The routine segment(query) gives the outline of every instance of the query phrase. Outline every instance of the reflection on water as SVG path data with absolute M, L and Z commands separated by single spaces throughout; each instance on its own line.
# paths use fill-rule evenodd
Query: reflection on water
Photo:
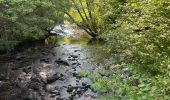
M 70 43 L 70 40 L 68 36 L 65 36 L 63 40 L 64 43 Z
M 93 59 L 94 60 L 96 61 L 94 62 L 100 62 L 104 59 L 103 58 L 107 57 L 111 55 L 111 51 L 103 47 L 101 41 L 93 41 L 91 44 L 90 40 L 91 39 L 86 37 L 88 36 L 82 37 L 83 36 L 79 37 L 77 34 L 77 36 L 73 37 L 66 36 L 62 37 L 51 36 L 46 39 L 45 41 L 47 41 L 44 43 L 49 44 L 49 43 L 52 44 L 59 45 L 66 44 L 75 45 L 79 45 L 83 47 L 83 48 L 90 49 L 91 54 L 97 58 Z M 89 52 L 88 50 L 87 53 Z
M 50 36 L 49 37 L 45 39 L 45 43 L 48 44 L 54 44 L 58 45 L 65 44 L 73 44 L 86 45 L 89 43 L 90 39 L 86 38 L 72 37 L 66 36 L 62 37 Z

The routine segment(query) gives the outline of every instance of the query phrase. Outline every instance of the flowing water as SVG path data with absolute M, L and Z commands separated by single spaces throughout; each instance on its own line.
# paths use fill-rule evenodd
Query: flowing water
M 0 57 L 0 100 L 97 100 L 97 93 L 91 90 L 90 86 L 91 86 L 92 82 L 89 78 L 81 77 L 78 73 L 85 70 L 95 74 L 99 64 L 105 56 L 109 54 L 101 47 L 100 43 L 89 44 L 90 38 L 89 36 L 81 31 L 76 32 L 70 29 L 64 29 L 64 34 L 57 36 L 50 36 L 44 41 L 39 42 L 32 44 L 32 46 L 23 50 L 24 51 L 8 56 L 4 57 Z

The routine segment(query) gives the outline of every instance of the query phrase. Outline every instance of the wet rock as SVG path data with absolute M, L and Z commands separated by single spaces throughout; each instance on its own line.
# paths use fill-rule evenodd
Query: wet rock
M 27 68 L 23 68 L 23 72 L 25 72 L 27 74 L 32 71 L 32 66 L 28 66 Z
M 85 95 L 85 97 L 89 97 L 96 98 L 97 97 L 97 93 L 95 93 L 90 89 L 89 89 L 84 93 Z
M 60 24 L 55 26 L 54 27 L 51 31 L 55 31 L 57 33 L 61 33 L 63 31 L 64 27 L 64 25 Z
M 75 61 L 76 59 L 70 57 L 69 56 L 67 60 L 71 61 Z
M 68 58 L 69 61 L 77 61 L 79 58 L 79 56 L 75 55 L 70 55 Z
M 17 70 L 21 68 L 28 67 L 26 66 L 31 66 L 32 62 L 31 64 L 31 60 L 25 59 L 23 60 L 21 60 L 15 63 L 15 65 L 13 65 L 11 69 L 13 70 Z
M 76 82 L 79 82 L 79 80 L 76 80 Z
M 72 92 L 75 88 L 73 86 L 69 85 L 67 88 L 67 92 Z
M 34 75 L 31 77 L 31 81 L 34 82 L 40 82 L 38 83 L 42 82 L 42 81 L 41 77 L 37 75 Z
M 31 81 L 30 76 L 27 76 L 26 73 L 23 72 L 18 78 L 16 81 L 16 83 L 15 83 L 17 87 L 23 89 L 24 90 L 28 88 L 30 81 Z
M 48 58 L 42 58 L 44 59 L 40 59 L 40 62 L 50 63 L 50 59 Z
M 20 61 L 21 60 L 25 59 L 27 57 L 24 55 L 17 55 L 16 58 L 16 60 Z
M 70 64 L 68 63 L 69 62 L 61 59 L 59 59 L 55 61 L 57 64 L 61 65 L 70 66 Z
M 73 72 L 76 72 L 77 71 L 76 66 L 74 69 L 72 66 Z
M 65 75 L 64 75 L 61 73 L 59 77 L 61 77 L 58 79 L 62 81 L 65 80 Z
M 75 98 L 79 98 L 81 96 L 77 94 L 76 93 Z
M 41 88 L 42 84 L 37 82 L 32 83 L 32 81 L 29 85 L 29 89 L 30 88 L 34 90 L 39 90 Z
M 82 65 L 77 61 L 72 61 L 70 62 L 72 66 L 77 66 Z
M 74 50 L 74 52 L 77 52 L 82 50 Z
M 71 99 L 67 99 L 70 97 L 65 98 L 67 97 L 59 97 L 55 100 L 69 100 Z
M 50 92 L 50 97 L 55 98 L 58 98 L 60 96 L 60 92 L 58 91 L 56 92 Z M 57 99 L 57 100 L 58 100 L 59 99 Z
M 54 76 L 48 77 L 47 78 L 47 84 L 53 83 L 54 82 L 59 79 L 62 79 L 63 75 L 64 74 L 55 73 L 57 74 L 52 75 Z
M 64 90 L 59 92 L 61 92 L 61 93 L 60 97 L 56 99 L 59 100 L 73 100 L 69 98 L 72 98 L 72 95 L 66 91 Z
M 83 90 L 80 88 L 77 89 L 77 94 L 82 94 Z
M 78 56 L 76 55 L 70 55 L 70 57 L 74 58 L 78 58 Z
M 83 86 L 86 88 L 90 88 L 90 87 L 92 83 L 92 81 L 88 78 L 81 78 L 80 82 L 82 83 L 82 87 Z
M 75 71 L 71 74 L 73 74 L 73 77 L 79 77 L 77 72 Z
M 71 67 L 74 69 L 80 65 L 78 62 L 77 63 L 73 63 L 72 62 Z
M 27 65 L 30 64 L 30 60 L 28 59 L 26 59 L 21 61 L 20 60 L 19 64 Z
M 80 96 L 77 100 L 99 100 L 95 98 L 97 98 L 97 93 L 95 93 L 90 89 L 88 89 L 85 93 L 84 92 L 82 96 L 81 94 L 81 98 Z
M 84 97 L 84 96 L 81 97 L 76 100 L 97 100 L 91 97 Z M 97 99 L 98 100 L 98 99 Z
M 126 68 L 122 69 L 123 74 L 125 78 L 131 77 L 132 75 L 132 74 L 129 68 Z
M 54 84 L 47 84 L 45 87 L 46 91 L 49 92 L 55 91 L 56 87 L 56 85 Z
M 57 36 L 57 32 L 53 30 L 52 31 L 51 30 L 49 34 L 52 35 L 56 34 Z
M 55 82 L 57 80 L 61 80 L 62 82 L 65 78 L 65 76 L 61 73 L 57 73 L 52 76 L 51 77 L 47 76 L 47 83 L 49 84 Z
M 48 53 L 46 52 L 42 52 L 42 55 L 48 55 Z
M 51 94 L 50 97 L 52 98 L 54 98 L 58 95 L 54 94 Z
M 29 59 L 25 59 L 20 61 L 19 61 L 17 65 L 12 68 L 14 70 L 18 70 L 16 69 L 23 68 L 29 66 L 33 65 L 32 64 L 31 60 Z
M 51 94 L 60 95 L 60 91 L 59 90 L 55 90 L 50 92 Z
M 47 73 L 45 72 L 40 72 L 39 75 L 43 80 L 46 80 L 47 78 Z

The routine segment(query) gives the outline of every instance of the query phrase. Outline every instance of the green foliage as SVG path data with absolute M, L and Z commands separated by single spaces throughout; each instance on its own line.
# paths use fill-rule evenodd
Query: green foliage
M 64 16 L 70 23 L 74 23 L 78 26 L 84 29 L 86 32 L 95 37 L 97 36 L 106 42 L 105 45 L 109 52 L 111 51 L 120 55 L 119 59 L 117 63 L 127 65 L 132 70 L 133 76 L 126 78 L 123 77 L 121 68 L 113 67 L 113 69 L 102 69 L 98 72 L 102 75 L 94 75 L 87 71 L 79 72 L 79 76 L 88 77 L 92 79 L 94 83 L 91 87 L 93 90 L 98 91 L 102 94 L 102 100 L 166 100 L 170 99 L 170 74 L 170 27 L 170 0 L 49 0 L 0 0 L 0 52 L 9 52 L 14 49 L 16 45 L 22 41 L 29 40 L 34 40 L 39 39 L 43 37 L 47 34 L 46 29 L 52 26 L 58 22 L 63 24 L 64 20 Z M 46 43 L 48 44 L 48 40 L 58 41 L 51 37 L 46 39 Z
M 0 40 L 0 53 L 6 53 L 7 51 L 7 53 L 12 51 L 18 43 L 18 41 L 6 41 Z
M 93 80 L 92 89 L 99 92 L 99 99 L 102 100 L 152 100 L 156 99 L 157 100 L 169 100 L 170 98 L 170 79 L 169 73 L 163 76 L 153 76 L 149 77 L 148 75 L 143 73 L 139 74 L 139 71 L 137 70 L 132 70 L 133 75 L 129 77 L 125 78 L 122 72 L 122 68 L 119 66 L 113 65 L 112 67 L 111 65 L 109 70 L 104 70 L 103 68 L 103 71 L 105 71 L 107 77 L 101 76 L 96 76 L 95 80 Z M 107 74 L 110 73 L 110 74 L 108 77 Z M 131 67 L 132 69 L 134 68 L 132 67 Z
M 0 27 L 0 40 L 7 41 L 16 41 L 35 40 L 41 38 L 43 38 L 46 34 L 47 36 L 47 28 L 50 27 L 58 22 L 61 22 L 61 17 L 64 18 L 61 16 L 61 12 L 59 12 L 54 4 L 47 0 L 13 0 L 11 1 L 1 0 L 0 5 Z M 0 48 L 4 48 L 2 47 L 0 47 Z
M 141 11 L 139 11 L 144 13 L 139 16 L 136 15 L 135 17 L 135 18 L 128 20 L 129 26 L 134 26 L 132 29 L 134 32 L 130 34 L 129 32 L 130 49 L 129 47 L 125 52 L 128 56 L 128 57 L 124 59 L 128 59 L 137 66 L 141 66 L 145 69 L 148 69 L 148 71 L 158 72 L 165 68 L 169 65 L 169 61 L 170 47 L 169 49 L 170 43 L 170 36 L 168 26 L 169 28 L 168 21 L 169 17 L 166 15 L 169 14 L 169 10 L 163 8 L 167 8 L 169 4 L 169 2 L 165 1 L 159 1 L 151 0 L 153 1 L 144 2 L 145 6 L 142 6 L 142 3 L 135 3 L 131 4 L 132 7 L 135 6 L 133 10 L 138 10 L 142 8 L 146 10 Z M 142 30 L 139 32 L 135 32 L 135 29 L 136 30 Z M 133 13 L 137 14 L 135 13 L 137 12 L 132 12 L 133 15 Z M 141 64 L 139 65 L 136 64 Z
M 78 72 L 78 76 L 82 77 L 86 77 L 91 79 L 93 82 L 92 86 L 91 84 L 91 89 L 94 91 L 102 92 L 102 93 L 107 91 L 109 88 L 107 79 L 101 78 L 103 79 L 100 78 L 98 74 L 94 73 L 91 72 L 86 70 L 83 70 Z
M 91 76 L 91 72 L 86 70 L 83 70 L 78 72 L 78 76 L 85 77 L 90 77 Z
M 111 23 L 115 22 L 116 17 L 118 17 L 118 15 L 117 13 L 121 10 L 119 9 L 118 9 L 120 4 L 124 2 L 120 0 L 116 1 L 118 0 L 68 0 L 60 1 L 61 0 L 55 2 L 58 4 L 58 8 L 59 8 L 66 14 L 66 18 L 68 22 L 72 23 L 76 23 L 75 24 L 83 29 L 89 34 L 93 37 L 95 38 L 100 32 L 104 31 L 104 28 L 109 26 L 106 24 Z M 116 15 L 111 15 L 114 13 Z
M 94 91 L 102 92 L 106 92 L 108 90 L 106 89 L 110 89 L 109 88 L 107 84 L 107 81 L 104 80 L 99 78 L 99 79 L 94 82 L 91 86 L 91 89 Z
M 131 1 L 125 0 L 106 0 L 105 6 L 101 7 L 103 12 L 107 13 L 99 13 L 104 15 L 102 17 L 98 17 L 102 20 L 100 23 L 98 32 L 99 36 L 98 37 L 103 39 L 106 42 L 105 47 L 112 51 L 112 52 L 120 55 L 119 59 L 117 63 L 123 63 L 128 66 L 132 69 L 133 76 L 126 79 L 122 75 L 120 68 L 115 68 L 103 71 L 99 71 L 103 75 L 96 77 L 92 86 L 93 89 L 99 91 L 104 91 L 107 93 L 102 93 L 101 100 L 155 100 L 153 99 L 160 100 L 169 100 L 170 98 L 169 92 L 170 92 L 169 85 L 170 87 L 170 78 L 169 74 L 170 72 L 169 68 L 170 64 L 170 28 L 169 30 L 170 24 L 169 25 L 170 17 L 170 8 L 169 10 L 170 0 L 129 0 Z M 103 74 L 107 76 L 109 77 L 104 77 Z
M 104 39 L 108 43 L 105 45 L 109 48 L 112 48 L 112 51 L 116 52 L 121 54 L 121 61 L 132 64 L 138 68 L 139 68 L 145 72 L 153 74 L 166 73 L 167 67 L 170 63 L 169 61 L 170 57 L 170 36 L 169 31 L 170 33 L 169 26 L 169 16 L 170 12 L 169 7 L 169 0 L 161 1 L 163 0 L 152 0 L 148 1 L 144 0 L 134 0 L 134 2 L 128 1 L 120 6 L 121 12 L 119 13 L 120 17 L 115 19 L 115 24 L 113 24 L 114 28 L 114 30 L 113 30 L 108 27 L 107 30 L 109 31 L 105 31 L 100 37 Z

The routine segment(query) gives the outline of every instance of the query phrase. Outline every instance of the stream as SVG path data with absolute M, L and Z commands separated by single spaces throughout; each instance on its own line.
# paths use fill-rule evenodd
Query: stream
M 97 69 L 100 61 L 106 54 L 102 49 L 99 43 L 89 44 L 90 37 L 81 30 L 73 29 L 66 25 L 59 25 L 54 28 L 51 33 L 59 36 L 52 36 L 48 37 L 45 41 L 41 41 L 34 43 L 28 48 L 26 48 L 20 52 L 4 57 L 0 57 L 0 100 L 98 100 L 97 97 L 98 94 L 90 88 L 92 81 L 88 78 L 80 76 L 79 72 L 86 70 L 92 73 L 97 73 Z M 65 30 L 62 33 L 61 30 Z

